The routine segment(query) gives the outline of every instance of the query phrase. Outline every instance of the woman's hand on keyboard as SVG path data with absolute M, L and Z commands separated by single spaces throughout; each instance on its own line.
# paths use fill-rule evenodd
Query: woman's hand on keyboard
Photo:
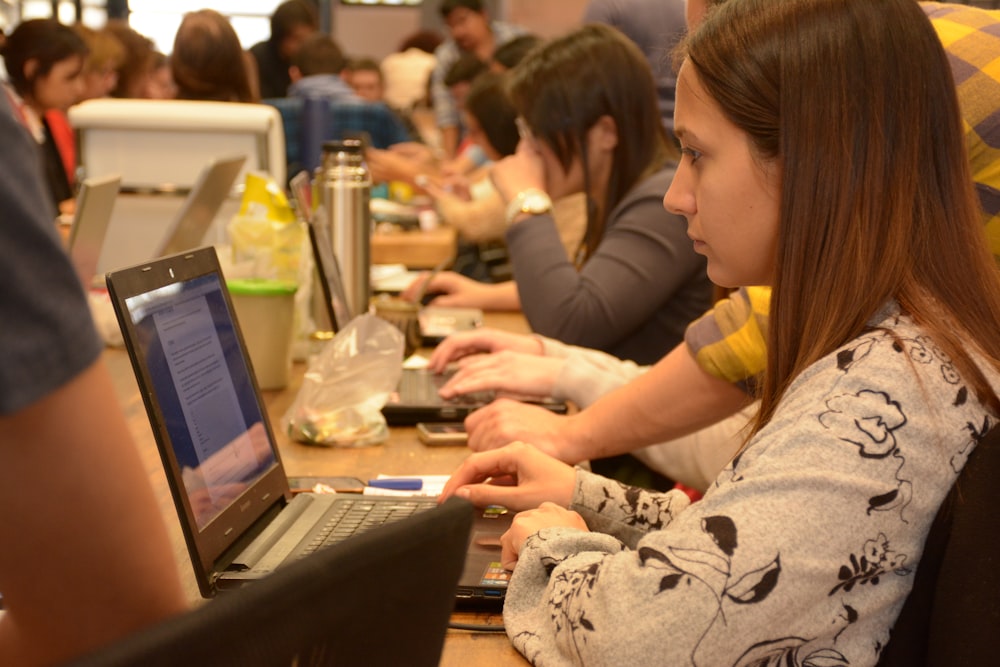
M 449 336 L 436 347 L 429 360 L 429 369 L 437 373 L 443 372 L 451 362 L 473 355 L 505 351 L 509 351 L 532 355 L 543 355 L 543 347 L 541 342 L 536 336 L 510 333 L 489 328 L 480 328 L 470 331 L 456 333 Z
M 575 482 L 575 469 L 545 454 L 533 446 L 520 442 L 516 442 L 502 448 L 471 455 L 459 466 L 445 485 L 439 502 L 452 495 L 464 497 L 478 507 L 493 504 L 502 505 L 510 510 L 521 511 L 537 507 L 544 502 L 553 502 L 562 507 L 568 507 L 572 499 Z
M 465 357 L 459 361 L 459 369 L 439 391 L 442 397 L 448 399 L 465 394 L 484 391 L 503 392 L 517 397 L 540 398 L 549 397 L 552 393 L 554 385 L 566 362 L 565 358 L 545 357 L 508 350 Z

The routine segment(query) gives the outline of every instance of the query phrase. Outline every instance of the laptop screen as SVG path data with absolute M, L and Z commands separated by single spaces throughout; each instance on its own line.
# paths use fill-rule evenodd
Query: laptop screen
M 136 337 L 138 352 L 143 358 L 161 409 L 165 426 L 199 530 L 206 526 L 277 463 L 256 395 L 250 371 L 245 362 L 235 325 L 226 306 L 224 286 L 217 272 L 160 287 L 124 300 Z

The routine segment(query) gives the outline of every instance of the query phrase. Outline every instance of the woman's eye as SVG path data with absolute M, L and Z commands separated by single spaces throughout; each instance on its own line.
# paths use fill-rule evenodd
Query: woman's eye
M 689 157 L 691 162 L 694 163 L 701 157 L 701 153 L 698 151 L 690 148 L 682 147 L 681 150 L 682 155 Z

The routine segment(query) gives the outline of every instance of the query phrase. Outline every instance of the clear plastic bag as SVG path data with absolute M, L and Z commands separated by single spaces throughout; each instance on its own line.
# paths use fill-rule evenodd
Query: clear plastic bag
M 391 392 L 395 391 L 401 376 L 404 345 L 403 336 L 397 328 L 370 313 L 355 318 L 311 359 L 296 399 L 283 418 L 282 423 L 290 439 L 308 444 L 351 447 L 380 444 L 388 438 L 388 429 L 381 411 Z
M 232 250 L 232 263 L 250 277 L 291 281 L 297 281 L 300 277 L 299 266 L 303 248 L 307 242 L 306 230 L 298 221 L 280 187 L 270 177 L 250 172 L 246 178 L 245 187 L 239 212 L 229 223 L 227 230 Z

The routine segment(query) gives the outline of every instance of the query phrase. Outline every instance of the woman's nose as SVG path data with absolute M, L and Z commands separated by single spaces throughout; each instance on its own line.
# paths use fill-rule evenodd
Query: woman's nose
M 688 171 L 682 163 L 677 170 L 668 189 L 663 198 L 663 207 L 669 212 L 676 215 L 685 216 L 693 214 L 695 210 L 693 193 L 686 172 Z

